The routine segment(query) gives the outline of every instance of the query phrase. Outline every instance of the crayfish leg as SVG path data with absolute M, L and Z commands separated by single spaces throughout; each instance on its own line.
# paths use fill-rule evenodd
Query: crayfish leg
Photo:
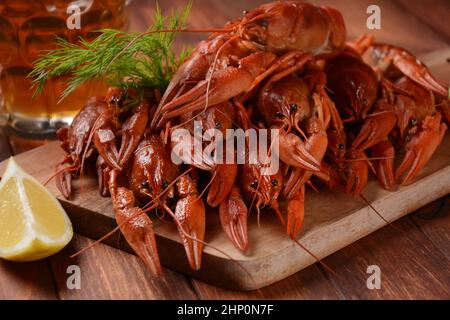
M 93 129 L 94 131 L 93 138 L 96 149 L 100 155 L 105 161 L 109 166 L 120 171 L 122 168 L 118 162 L 119 154 L 116 145 L 116 135 L 115 133 L 116 129 L 113 123 L 113 116 L 112 110 L 107 110 L 99 116 Z

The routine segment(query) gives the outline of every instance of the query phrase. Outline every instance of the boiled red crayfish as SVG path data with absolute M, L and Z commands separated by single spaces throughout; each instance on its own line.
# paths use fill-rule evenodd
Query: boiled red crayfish
M 305 217 L 305 189 L 315 175 L 331 186 L 359 196 L 368 182 L 369 168 L 373 167 L 382 186 L 391 190 L 398 184 L 409 184 L 428 161 L 442 140 L 450 117 L 447 87 L 433 77 L 425 66 L 410 53 L 395 46 L 377 43 L 368 35 L 347 44 L 345 25 L 341 13 L 332 8 L 295 1 L 285 1 L 266 4 L 247 12 L 240 18 L 227 24 L 199 44 L 178 70 L 161 98 L 138 99 L 134 91 L 111 88 L 105 97 L 92 98 L 80 111 L 69 128 L 57 132 L 65 155 L 57 169 L 56 184 L 64 197 L 70 197 L 72 177 L 82 176 L 85 168 L 96 168 L 102 196 L 111 196 L 118 226 L 131 246 L 156 276 L 162 272 L 150 211 L 156 211 L 161 219 L 170 218 L 176 225 L 187 255 L 189 265 L 197 271 L 200 267 L 206 229 L 206 206 L 217 207 L 223 230 L 238 249 L 245 252 L 249 246 L 247 219 L 252 209 L 268 208 L 277 214 L 288 235 L 296 241 Z M 255 130 L 258 136 L 265 128 L 278 131 L 279 150 L 267 148 L 251 163 L 221 163 L 211 159 L 207 161 L 193 146 L 196 142 L 217 156 L 216 142 L 231 142 L 233 146 L 238 144 L 227 131 L 232 129 Z M 194 133 L 201 122 L 200 136 L 213 129 L 220 133 L 218 140 L 197 141 Z M 278 170 L 266 175 L 267 161 L 274 154 L 281 160 Z M 191 135 L 180 145 L 171 134 L 181 128 Z M 180 155 L 185 164 L 174 164 L 171 153 L 180 146 L 186 151 Z M 245 135 L 243 155 L 250 159 L 250 139 Z M 394 166 L 394 158 L 405 152 L 400 166 Z M 233 150 L 231 158 L 235 160 L 241 155 Z M 201 195 L 209 188 L 205 204 Z M 272 135 L 268 141 L 271 146 L 277 141 Z

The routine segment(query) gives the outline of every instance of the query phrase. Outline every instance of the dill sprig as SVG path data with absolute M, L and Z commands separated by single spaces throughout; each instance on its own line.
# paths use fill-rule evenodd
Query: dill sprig
M 132 88 L 140 92 L 147 88 L 156 88 L 164 90 L 181 63 L 185 60 L 190 51 L 184 48 L 179 55 L 174 54 L 173 45 L 176 32 L 167 32 L 167 30 L 179 30 L 184 28 L 192 5 L 191 0 L 181 12 L 172 12 L 168 17 L 164 17 L 158 5 L 154 14 L 154 23 L 143 33 L 130 33 L 109 29 L 103 29 L 99 31 L 99 36 L 91 42 L 81 38 L 78 44 L 71 43 L 61 37 L 56 39 L 57 48 L 52 50 L 46 50 L 44 55 L 35 62 L 33 71 L 29 75 L 33 80 L 33 85 L 36 89 L 35 94 L 39 94 L 43 91 L 45 84 L 49 79 L 65 75 L 70 77 L 67 86 L 61 95 L 61 100 L 67 96 L 85 82 L 94 79 L 102 79 L 110 85 L 126 89 Z

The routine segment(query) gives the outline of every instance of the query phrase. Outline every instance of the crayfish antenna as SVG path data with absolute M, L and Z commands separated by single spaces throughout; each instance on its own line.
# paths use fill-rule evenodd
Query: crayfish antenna
M 368 205 L 371 210 L 385 222 L 386 226 L 390 226 L 396 230 L 407 236 L 408 236 L 406 232 L 392 223 L 392 222 L 387 220 L 363 195 L 362 193 L 358 196 Z
M 291 238 L 292 240 L 293 241 L 308 254 L 312 257 L 313 257 L 316 262 L 320 264 L 320 265 L 334 276 L 339 279 L 341 280 L 345 280 L 339 275 L 330 267 L 324 262 L 320 259 L 313 253 L 303 245 L 296 239 L 295 238 Z

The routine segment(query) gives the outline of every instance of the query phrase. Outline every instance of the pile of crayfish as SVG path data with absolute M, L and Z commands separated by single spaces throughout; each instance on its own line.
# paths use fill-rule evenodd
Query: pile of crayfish
M 404 49 L 392 45 L 377 43 L 372 36 L 363 36 L 349 43 L 342 14 L 333 8 L 294 1 L 266 4 L 244 13 L 240 19 L 229 23 L 200 43 L 176 73 L 162 96 L 158 92 L 130 106 L 129 101 L 137 94 L 131 90 L 110 88 L 106 97 L 92 97 L 74 119 L 70 127 L 58 132 L 65 155 L 57 170 L 56 183 L 62 194 L 69 198 L 72 192 L 71 181 L 89 168 L 97 174 L 100 194 L 111 197 L 118 226 L 130 245 L 156 276 L 161 270 L 150 212 L 156 212 L 160 218 L 169 216 L 177 226 L 190 266 L 196 270 L 200 268 L 205 232 L 206 206 L 217 208 L 224 231 L 236 247 L 244 252 L 248 249 L 247 221 L 250 210 L 265 208 L 277 215 L 288 236 L 294 239 L 298 236 L 304 219 L 305 186 L 314 187 L 313 180 L 335 190 L 357 196 L 361 194 L 368 181 L 369 172 L 373 171 L 382 187 L 389 190 L 412 183 L 417 174 L 429 160 L 443 139 L 450 117 L 448 87 L 436 80 L 419 60 Z M 227 140 L 227 129 L 277 129 L 279 142 L 277 154 L 280 160 L 279 170 L 271 174 L 263 174 L 267 162 L 260 158 L 250 163 L 197 162 L 195 150 L 182 156 L 194 161 L 180 165 L 172 162 L 171 151 L 174 145 L 170 134 L 176 127 L 194 132 L 194 121 L 201 121 L 203 131 L 217 128 Z

